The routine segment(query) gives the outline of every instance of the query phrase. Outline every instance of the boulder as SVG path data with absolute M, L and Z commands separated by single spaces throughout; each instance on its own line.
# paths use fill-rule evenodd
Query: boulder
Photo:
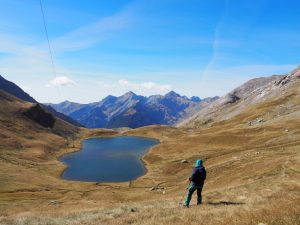
M 137 212 L 137 208 L 131 208 L 130 211 L 133 212 Z

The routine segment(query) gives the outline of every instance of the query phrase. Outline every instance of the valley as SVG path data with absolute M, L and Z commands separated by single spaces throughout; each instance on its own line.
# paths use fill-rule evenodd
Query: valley
M 134 129 L 89 129 L 75 126 L 57 118 L 52 129 L 42 126 L 23 115 L 24 111 L 33 107 L 33 103 L 23 101 L 3 91 L 0 92 L 1 109 L 0 182 L 0 224 L 141 224 L 237 224 L 297 224 L 300 220 L 300 208 L 298 203 L 300 199 L 300 97 L 300 69 L 298 68 L 288 74 L 263 80 L 251 81 L 217 100 L 176 126 L 156 125 L 146 126 Z M 82 141 L 91 137 L 114 137 L 116 136 L 140 136 L 158 139 L 161 143 L 153 147 L 143 158 L 147 170 L 146 174 L 133 181 L 117 183 L 80 182 L 61 179 L 61 173 L 67 167 L 57 159 L 67 153 L 80 150 Z M 186 191 L 187 181 L 195 162 L 199 158 L 203 159 L 208 173 L 203 192 L 203 205 L 195 206 L 195 196 L 190 209 L 183 209 L 180 204 Z

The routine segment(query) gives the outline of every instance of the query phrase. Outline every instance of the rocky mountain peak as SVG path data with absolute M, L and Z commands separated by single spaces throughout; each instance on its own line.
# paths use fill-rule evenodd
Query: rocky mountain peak
M 295 78 L 300 78 L 300 64 L 296 69 L 291 72 L 291 76 Z
M 72 104 L 72 102 L 67 100 L 64 101 L 60 103 L 63 105 L 68 105 Z
M 138 96 L 134 93 L 135 92 L 130 91 L 126 93 L 122 96 L 120 97 L 131 98 Z
M 192 101 L 198 103 L 201 101 L 201 98 L 200 98 L 196 96 L 193 96 L 189 99 Z
M 293 83 L 293 81 L 295 81 L 299 79 L 300 79 L 300 64 L 297 68 L 292 71 L 287 75 L 283 76 L 282 77 L 281 79 L 275 82 L 274 83 L 275 86 L 279 87 L 279 88 L 287 85 L 291 83 Z
M 102 100 L 103 101 L 110 101 L 108 102 L 116 100 L 118 98 L 112 95 L 109 95 Z
M 170 98 L 179 97 L 181 96 L 177 93 L 173 91 L 168 92 L 166 95 L 165 93 L 165 97 Z

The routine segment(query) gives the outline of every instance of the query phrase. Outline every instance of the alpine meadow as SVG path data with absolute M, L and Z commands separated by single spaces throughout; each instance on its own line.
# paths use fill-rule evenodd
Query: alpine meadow
M 292 0 L 281 1 L 255 0 L 250 2 L 229 0 L 154 1 L 138 0 L 103 1 L 0 0 L 0 225 L 130 225 L 299 225 L 300 221 L 300 70 L 299 61 L 300 3 Z

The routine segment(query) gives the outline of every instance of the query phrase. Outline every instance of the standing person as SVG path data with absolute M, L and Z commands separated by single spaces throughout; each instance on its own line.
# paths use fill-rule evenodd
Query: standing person
M 188 189 L 188 193 L 186 198 L 184 206 L 188 208 L 193 194 L 196 189 L 197 191 L 197 205 L 200 205 L 202 202 L 202 195 L 201 195 L 204 183 L 204 181 L 206 178 L 206 171 L 204 166 L 202 160 L 197 160 L 196 163 L 195 167 L 191 176 L 192 177 L 189 177 L 190 184 Z

